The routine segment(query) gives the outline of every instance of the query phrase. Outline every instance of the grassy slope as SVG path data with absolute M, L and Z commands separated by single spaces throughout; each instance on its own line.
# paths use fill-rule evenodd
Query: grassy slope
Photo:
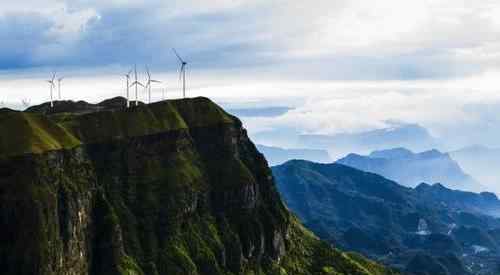
M 233 119 L 220 108 L 207 99 L 203 98 L 197 98 L 190 100 L 181 100 L 167 101 L 135 107 L 127 110 L 106 111 L 81 115 L 76 115 L 68 113 L 61 113 L 48 116 L 34 113 L 14 112 L 0 112 L 0 157 L 19 155 L 29 153 L 34 153 L 38 154 L 47 151 L 72 148 L 82 144 L 92 143 L 153 134 L 173 130 L 212 125 L 223 123 L 233 123 Z M 179 110 L 183 110 L 184 118 L 180 115 Z
M 51 150 L 55 150 L 74 147 L 80 145 L 80 141 L 64 128 L 53 122 L 43 115 L 18 112 L 9 112 L 0 114 L 0 156 L 6 156 L 23 154 L 28 153 L 40 153 Z

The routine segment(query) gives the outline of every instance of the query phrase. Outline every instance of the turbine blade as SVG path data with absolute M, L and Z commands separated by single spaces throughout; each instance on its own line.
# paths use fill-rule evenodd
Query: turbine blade
M 130 86 L 131 87 L 135 85 L 136 85 L 140 86 L 145 87 L 143 84 L 137 81 L 133 82 Z
M 174 53 L 177 57 L 181 63 L 184 63 L 184 61 L 177 52 L 175 48 L 172 48 L 172 49 Z

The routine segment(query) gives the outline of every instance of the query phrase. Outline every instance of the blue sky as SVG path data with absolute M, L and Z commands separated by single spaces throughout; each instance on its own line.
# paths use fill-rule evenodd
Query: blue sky
M 20 108 L 19 102 L 27 97 L 33 104 L 48 100 L 48 87 L 44 81 L 54 71 L 67 78 L 63 85 L 64 99 L 97 101 L 107 97 L 124 95 L 124 74 L 137 62 L 143 80 L 145 63 L 152 67 L 153 75 L 164 82 L 153 88 L 155 101 L 161 99 L 161 89 L 168 88 L 168 98 L 180 97 L 176 58 L 170 49 L 175 46 L 189 62 L 188 75 L 189 96 L 204 95 L 227 105 L 271 105 L 296 107 L 293 111 L 276 118 L 257 118 L 246 121 L 249 130 L 254 132 L 278 127 L 295 127 L 303 133 L 331 133 L 355 131 L 384 127 L 384 121 L 393 120 L 422 124 L 438 136 L 458 140 L 457 144 L 481 143 L 500 146 L 500 120 L 496 119 L 500 104 L 500 2 L 496 0 L 392 0 L 376 1 L 354 0 L 320 0 L 310 1 L 288 0 L 218 0 L 206 1 L 112 0 L 108 1 L 86 0 L 25 0 L 4 2 L 0 7 L 0 100 L 7 106 Z
M 211 1 L 130 1 L 123 0 L 105 1 L 89 1 L 27 0 L 0 6 L 0 36 L 4 42 L 0 47 L 0 68 L 5 70 L 68 66 L 84 68 L 147 62 L 161 70 L 173 70 L 176 65 L 169 48 L 178 47 L 199 69 L 218 68 L 227 69 L 261 67 L 276 74 L 295 77 L 329 79 L 418 79 L 460 77 L 498 68 L 500 13 L 498 1 L 435 0 L 431 1 L 390 0 L 376 1 L 318 0 L 311 2 L 282 0 L 268 1 L 219 0 Z

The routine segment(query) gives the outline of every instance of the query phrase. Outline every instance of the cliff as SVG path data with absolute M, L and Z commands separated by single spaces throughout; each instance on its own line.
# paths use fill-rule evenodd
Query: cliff
M 159 274 L 366 274 L 392 274 L 388 270 L 357 255 L 343 253 L 331 248 L 302 227 L 283 205 L 277 192 L 271 172 L 264 158 L 249 139 L 239 120 L 205 98 L 167 101 L 125 109 L 112 105 L 95 105 L 78 103 L 78 111 L 61 106 L 55 111 L 35 107 L 26 112 L 5 111 L 0 113 L 0 270 L 2 274 L 107 274 Z

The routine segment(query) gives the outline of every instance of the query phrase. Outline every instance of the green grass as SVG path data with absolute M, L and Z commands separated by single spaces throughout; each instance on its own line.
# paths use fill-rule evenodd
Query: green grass
M 46 151 L 63 149 L 76 147 L 82 143 L 69 131 L 42 115 L 18 112 L 0 114 L 0 157 L 3 156 L 17 155 L 29 153 L 41 153 Z
M 213 125 L 235 123 L 236 120 L 211 101 L 205 98 L 195 98 L 160 102 L 121 110 L 106 111 L 77 115 L 69 113 L 60 113 L 48 116 L 34 113 L 12 112 L 6 112 L 0 113 L 0 157 L 33 153 L 37 154 L 52 150 L 69 149 L 84 144 L 95 143 L 141 136 L 156 134 L 164 132 L 197 127 L 207 127 Z

